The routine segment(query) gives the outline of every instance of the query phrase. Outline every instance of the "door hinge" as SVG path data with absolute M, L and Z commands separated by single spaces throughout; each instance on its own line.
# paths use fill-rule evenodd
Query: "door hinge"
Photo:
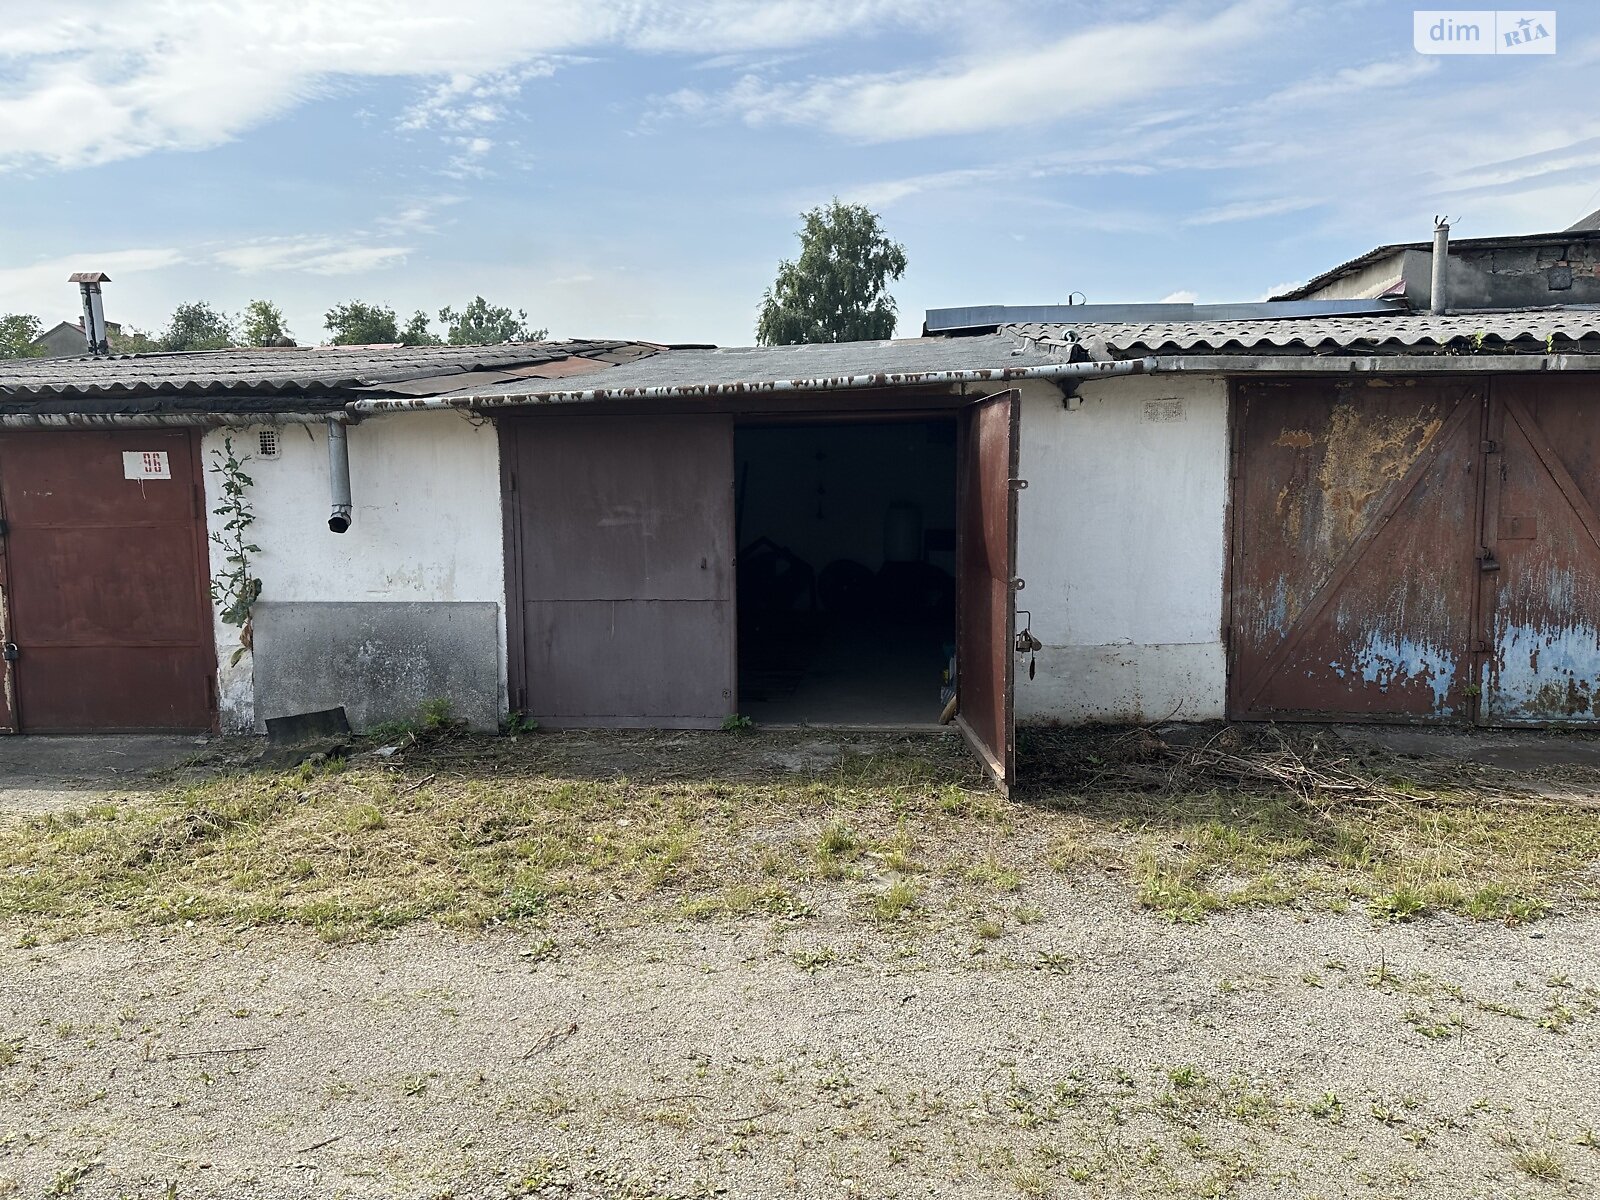
M 1481 453 L 1488 454 L 1498 453 L 1500 448 L 1497 441 L 1490 439 L 1486 439 L 1480 442 L 1480 449 Z
M 1011 487 L 1017 490 L 1026 490 L 1029 485 L 1028 480 L 1021 478 L 1016 478 L 1009 481 Z
M 0 658 L 7 662 L 14 662 L 18 660 L 20 656 L 20 650 L 16 643 L 12 642 L 6 642 L 3 646 L 3 650 L 0 650 Z
M 1026 586 L 1026 580 L 1020 577 L 1015 577 L 1010 581 L 1010 585 L 1013 591 L 1022 591 Z
M 4 518 L 0 518 L 0 538 L 7 536 L 8 530 L 8 523 Z

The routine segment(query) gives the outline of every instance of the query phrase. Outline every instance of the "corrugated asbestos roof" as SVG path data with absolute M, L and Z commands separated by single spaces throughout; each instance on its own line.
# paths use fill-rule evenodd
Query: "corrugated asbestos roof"
M 1369 317 L 1341 317 L 1270 321 L 1214 321 L 1158 323 L 1025 323 L 1006 326 L 1006 330 L 1042 351 L 1082 358 L 1123 358 L 1170 354 L 1272 353 L 1276 354 L 1357 353 L 1365 354 L 1472 353 L 1487 349 L 1513 353 L 1544 353 L 1551 338 L 1559 350 L 1600 350 L 1600 309 L 1576 307 L 1555 310 L 1484 312 L 1444 316 L 1416 314 Z
M 466 378 L 485 385 L 545 374 L 553 377 L 608 369 L 659 353 L 664 347 L 649 343 L 585 340 L 484 346 L 380 346 L 242 349 L 209 352 L 0 361 L 0 407 L 30 411 L 81 410 L 91 400 L 97 409 L 136 407 L 195 407 L 188 401 L 230 397 L 228 407 L 281 408 L 285 399 L 296 398 L 295 407 L 336 408 L 354 395 L 429 395 L 459 389 Z
M 525 397 L 532 403 L 548 397 L 568 397 L 575 391 L 595 391 L 617 399 L 648 389 L 703 389 L 711 385 L 721 391 L 760 391 L 774 384 L 802 381 L 819 387 L 840 386 L 847 380 L 868 376 L 874 384 L 915 384 L 919 378 L 951 371 L 1008 370 L 1061 363 L 1062 357 L 1047 350 L 1025 346 L 1013 337 L 995 334 L 964 338 L 922 338 L 775 347 L 676 349 L 609 369 L 601 377 L 561 381 L 560 386 L 541 385 L 532 380 L 469 387 L 449 396 L 491 401 Z

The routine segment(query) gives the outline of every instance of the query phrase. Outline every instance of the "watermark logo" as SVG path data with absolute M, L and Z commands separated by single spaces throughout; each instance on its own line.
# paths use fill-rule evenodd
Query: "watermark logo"
M 1556 12 L 1552 10 L 1415 10 L 1414 15 L 1414 47 L 1418 53 L 1434 55 L 1463 54 L 1554 54 L 1556 50 Z

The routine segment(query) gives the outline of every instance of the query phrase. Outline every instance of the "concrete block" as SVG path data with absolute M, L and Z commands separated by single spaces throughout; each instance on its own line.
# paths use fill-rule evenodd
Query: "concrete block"
M 448 698 L 456 715 L 477 730 L 494 731 L 500 719 L 499 605 L 489 602 L 306 602 L 258 603 L 254 609 L 254 679 L 256 728 L 262 730 L 266 719 L 311 710 L 344 706 L 353 729 L 363 730 L 383 721 L 413 721 L 423 701 Z

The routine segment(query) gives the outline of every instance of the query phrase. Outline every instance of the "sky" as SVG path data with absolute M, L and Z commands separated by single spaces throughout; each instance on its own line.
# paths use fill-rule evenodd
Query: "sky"
M 1600 2 L 1558 5 L 1555 55 L 1421 55 L 1412 47 L 1412 5 L 1383 0 L 1092 3 L 956 0 L 236 0 L 0 0 L 0 311 L 34 312 L 49 324 L 79 315 L 71 271 L 105 270 L 107 318 L 158 332 L 177 303 L 204 298 L 232 314 L 256 297 L 277 302 L 302 345 L 323 340 L 326 309 L 354 298 L 432 314 L 481 294 L 561 336 L 750 344 L 758 305 L 780 259 L 795 255 L 799 212 L 835 197 L 871 205 L 910 260 L 895 292 L 902 336 L 918 333 L 925 308 L 976 304 L 1259 299 L 1384 242 L 1427 239 L 1435 215 L 1450 215 L 1458 237 L 1559 230 L 1600 205 Z

